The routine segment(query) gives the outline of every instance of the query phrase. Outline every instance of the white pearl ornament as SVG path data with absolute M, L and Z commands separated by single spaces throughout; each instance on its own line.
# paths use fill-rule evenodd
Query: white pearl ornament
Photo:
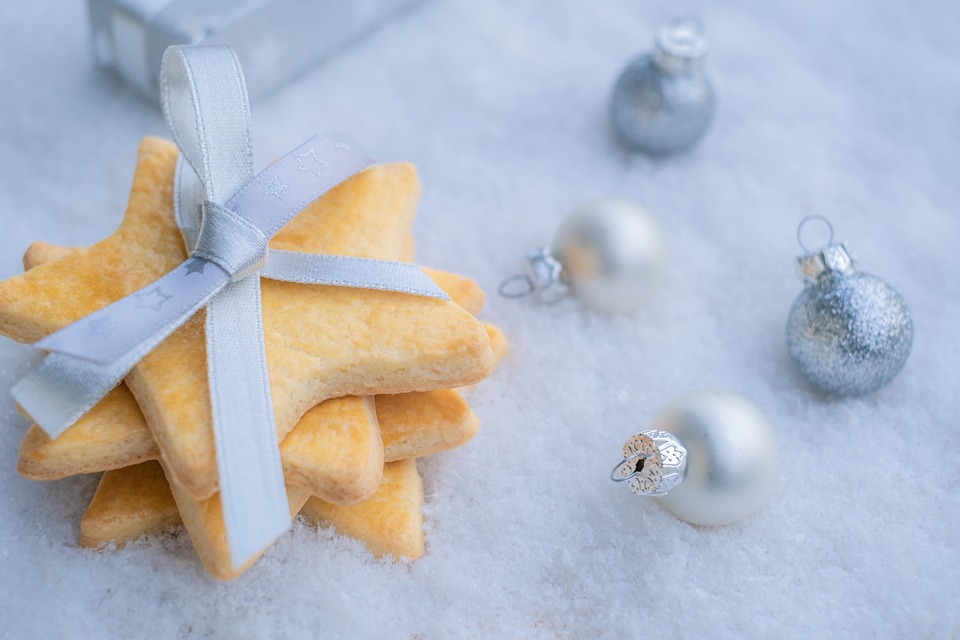
M 623 459 L 611 472 L 611 480 L 628 482 L 636 494 L 653 496 L 661 506 L 679 518 L 696 525 L 715 526 L 733 523 L 755 512 L 775 490 L 779 478 L 780 456 L 776 435 L 768 420 L 753 403 L 734 393 L 716 390 L 699 390 L 680 396 L 661 409 L 652 420 L 652 430 L 635 435 L 624 445 Z
M 553 303 L 569 293 L 597 312 L 633 314 L 650 301 L 664 281 L 668 262 L 668 247 L 665 235 L 656 219 L 643 207 L 630 201 L 617 198 L 601 198 L 584 203 L 572 211 L 557 230 L 552 246 L 528 255 L 526 274 L 509 278 L 500 286 L 500 293 L 506 297 L 520 297 L 533 294 L 542 302 Z M 522 283 L 522 290 L 515 291 L 515 283 Z

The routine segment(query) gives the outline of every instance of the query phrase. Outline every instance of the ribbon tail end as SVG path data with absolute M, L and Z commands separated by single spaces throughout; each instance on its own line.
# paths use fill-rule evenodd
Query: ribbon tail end
M 50 437 L 55 439 L 70 427 L 114 388 L 124 375 L 62 354 L 50 354 L 21 378 L 11 389 L 11 395 L 20 406 Z
M 41 386 L 36 384 L 28 375 L 15 384 L 11 389 L 11 395 L 15 401 L 26 415 L 40 426 L 43 431 L 52 439 L 56 439 L 60 435 L 75 421 L 69 414 L 58 410 L 56 405 L 47 401 Z
M 250 527 L 236 526 L 228 527 L 228 539 L 233 570 L 239 573 L 259 557 L 275 540 L 290 529 L 292 522 L 292 516 L 286 508 L 287 500 L 284 495 L 281 500 L 275 503 L 279 508 L 273 513 L 266 513 L 262 511 L 257 514 L 256 526 Z

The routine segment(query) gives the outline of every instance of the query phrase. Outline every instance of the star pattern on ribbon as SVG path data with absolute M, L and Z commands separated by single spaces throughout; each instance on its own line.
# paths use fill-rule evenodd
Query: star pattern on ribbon
M 109 337 L 112 332 L 116 330 L 117 326 L 116 322 L 109 318 L 99 318 L 92 322 L 90 334 L 99 337 Z
M 283 194 L 290 188 L 277 176 L 273 176 L 269 181 L 265 182 L 258 181 L 265 194 L 272 196 L 279 200 L 283 200 Z
M 187 263 L 186 268 L 186 275 L 197 274 L 203 274 L 205 266 L 209 263 L 205 260 L 199 259 L 192 259 Z
M 134 294 L 136 307 L 148 309 L 157 312 L 161 311 L 163 304 L 174 297 L 170 294 L 164 293 L 160 285 L 148 291 L 140 292 Z M 102 325 L 110 321 L 110 318 L 98 318 L 94 321 Z
M 298 171 L 305 171 L 314 174 L 319 178 L 323 178 L 323 170 L 330 165 L 318 157 L 314 148 L 310 148 L 306 153 L 296 155 L 298 166 Z M 347 151 L 351 150 L 348 146 L 346 149 L 337 149 Z

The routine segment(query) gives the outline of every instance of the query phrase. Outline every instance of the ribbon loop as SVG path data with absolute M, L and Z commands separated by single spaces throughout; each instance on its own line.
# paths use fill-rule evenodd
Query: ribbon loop
M 251 117 L 246 87 L 240 63 L 233 49 L 225 45 L 214 46 L 168 47 L 162 59 L 161 72 L 161 91 L 163 111 L 170 131 L 182 154 L 203 183 L 207 199 L 223 203 L 253 177 L 253 156 L 250 127 Z
M 216 264 L 225 270 L 234 282 L 263 270 L 267 266 L 268 246 L 268 238 L 261 230 L 230 209 L 215 202 L 207 200 L 201 204 L 201 225 L 195 249 L 192 253 L 192 257 L 207 260 Z

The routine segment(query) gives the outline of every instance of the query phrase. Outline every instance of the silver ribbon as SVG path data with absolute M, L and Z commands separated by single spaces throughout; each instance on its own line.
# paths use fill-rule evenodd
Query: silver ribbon
M 233 50 L 225 46 L 172 46 L 164 53 L 161 86 L 165 117 L 180 151 L 174 199 L 177 222 L 190 253 L 189 259 L 152 284 L 40 340 L 34 345 L 51 352 L 13 387 L 13 396 L 51 437 L 57 437 L 115 387 L 135 364 L 200 309 L 205 306 L 208 373 L 223 513 L 233 564 L 241 567 L 289 527 L 290 517 L 279 452 L 264 344 L 260 277 L 303 283 L 387 290 L 447 300 L 448 296 L 416 265 L 376 260 L 268 250 L 267 242 L 305 206 L 373 161 L 347 147 L 315 136 L 254 177 L 249 105 L 242 71 Z

